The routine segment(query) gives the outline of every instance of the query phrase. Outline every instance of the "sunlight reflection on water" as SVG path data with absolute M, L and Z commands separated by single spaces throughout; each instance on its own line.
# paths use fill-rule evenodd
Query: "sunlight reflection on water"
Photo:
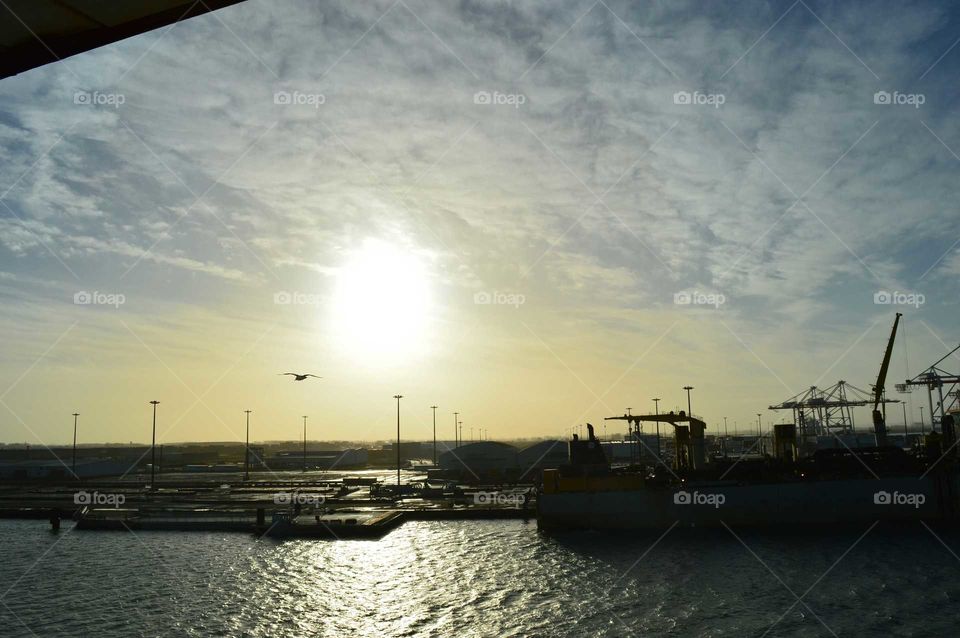
M 534 522 L 511 521 L 407 523 L 379 541 L 259 540 L 244 534 L 106 533 L 64 531 L 53 536 L 40 521 L 0 521 L 0 581 L 10 587 L 0 606 L 1 635 L 152 636 L 310 636 L 759 635 L 777 621 L 773 635 L 830 635 L 818 617 L 837 634 L 948 635 L 960 616 L 955 604 L 960 597 L 960 564 L 923 530 L 896 534 L 874 531 L 803 598 L 815 615 L 796 600 L 767 567 L 799 595 L 812 585 L 860 535 L 857 531 L 813 538 L 742 536 L 758 556 L 754 557 L 727 532 L 705 534 L 672 533 L 644 556 L 656 536 L 633 537 L 586 533 L 547 537 L 538 533 Z M 956 543 L 956 533 L 944 532 L 945 541 Z

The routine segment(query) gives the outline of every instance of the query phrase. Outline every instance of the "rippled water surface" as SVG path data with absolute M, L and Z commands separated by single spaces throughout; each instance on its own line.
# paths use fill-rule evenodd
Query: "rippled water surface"
M 842 635 L 953 636 L 960 625 L 960 536 L 956 530 L 867 528 L 821 533 L 763 534 L 721 530 L 707 533 L 672 530 L 663 537 L 585 533 L 543 536 L 534 524 L 517 521 L 409 522 L 379 541 L 278 541 L 239 534 L 147 532 L 83 532 L 67 528 L 53 535 L 41 521 L 0 521 L 0 636 L 762 636 L 817 636 Z

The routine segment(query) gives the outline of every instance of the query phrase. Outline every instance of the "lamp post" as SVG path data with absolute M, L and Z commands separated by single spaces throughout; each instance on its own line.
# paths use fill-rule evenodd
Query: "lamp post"
M 458 418 L 459 412 L 454 412 L 455 419 L 454 420 L 454 435 L 455 433 L 454 442 L 454 447 L 457 448 L 459 447 L 458 432 L 458 422 L 459 424 Z
M 249 437 L 250 415 L 252 411 L 248 409 L 244 411 L 246 415 L 246 432 L 245 455 L 245 460 L 244 465 L 245 469 L 244 476 L 244 480 L 247 481 L 249 480 Z
M 436 410 L 438 406 L 434 405 L 431 407 L 433 414 L 433 464 L 436 468 L 437 462 L 437 455 L 436 432 Z
M 152 432 L 151 455 L 151 490 L 155 489 L 154 481 L 155 479 L 155 471 L 156 467 L 155 458 L 156 412 L 159 401 L 153 400 L 149 402 L 153 407 Z
M 724 456 L 727 457 L 727 440 L 728 436 L 727 423 L 727 418 L 728 417 L 724 416 L 724 433 L 723 448 Z
M 761 417 L 761 413 L 757 413 L 758 425 L 758 435 L 759 449 L 761 454 L 763 454 L 762 428 Z
M 463 436 L 463 425 L 462 421 L 458 421 L 459 433 L 459 438 L 460 444 L 462 444 Z
M 904 442 L 904 447 L 906 447 L 907 443 L 908 429 L 907 420 L 906 407 L 906 403 L 902 402 L 903 415 L 904 423 L 904 433 L 905 437 Z
M 656 423 L 657 439 L 657 450 L 658 462 L 661 457 L 661 443 L 659 423 L 657 419 Z M 659 414 L 658 403 L 659 405 L 660 398 L 653 398 L 655 405 L 655 413 L 657 417 Z
M 921 421 L 921 434 L 925 436 L 925 423 L 923 415 L 924 406 L 919 406 Z
M 694 389 L 692 386 L 684 386 L 683 389 L 687 392 L 688 406 L 687 417 L 692 416 L 691 400 L 691 396 L 690 392 Z
M 400 400 L 404 396 L 399 394 L 393 396 L 397 401 L 397 495 L 398 501 L 401 497 L 400 487 L 401 473 L 401 450 L 400 445 L 401 441 L 400 434 Z
M 76 455 L 77 433 L 77 420 L 80 413 L 73 413 L 74 419 L 73 445 L 72 458 L 72 468 L 71 470 L 73 474 L 75 479 L 79 478 L 76 472 Z
M 306 451 L 307 431 L 307 415 L 303 415 L 303 467 L 302 472 L 306 473 L 307 463 Z

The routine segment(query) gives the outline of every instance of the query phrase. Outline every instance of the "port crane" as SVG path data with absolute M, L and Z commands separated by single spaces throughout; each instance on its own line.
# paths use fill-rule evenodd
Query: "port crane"
M 666 413 L 641 415 L 625 414 L 621 416 L 605 417 L 605 420 L 620 420 L 628 422 L 632 434 L 641 422 L 669 423 L 674 426 L 675 434 L 675 467 L 680 468 L 688 468 L 699 469 L 703 467 L 705 462 L 705 455 L 704 432 L 707 424 L 701 419 L 687 414 L 682 410 L 678 413 L 670 412 Z M 658 458 L 659 463 L 663 460 Z
M 873 387 L 873 405 L 872 416 L 877 446 L 886 446 L 886 440 L 884 388 L 898 325 L 902 314 L 896 313 L 895 318 L 876 382 Z
M 807 390 L 796 395 L 779 404 L 768 406 L 769 410 L 792 410 L 794 414 L 794 422 L 802 440 L 815 435 L 830 435 L 835 429 L 845 434 L 853 433 L 855 429 L 853 407 L 872 405 L 872 393 L 861 389 L 843 380 L 839 380 L 836 384 L 827 388 L 812 386 Z
M 960 349 L 960 344 L 928 368 L 916 376 L 896 385 L 896 390 L 901 393 L 910 393 L 914 387 L 922 386 L 927 388 L 930 415 L 933 428 L 942 423 L 943 416 L 960 411 L 960 374 L 951 373 L 941 367 L 944 361 L 950 357 L 955 356 Z M 937 393 L 939 399 L 934 403 L 934 389 Z
M 843 380 L 826 389 L 813 386 L 779 404 L 768 406 L 772 410 L 792 410 L 795 424 L 803 442 L 814 436 L 833 434 L 836 429 L 845 434 L 852 434 L 855 430 L 853 407 L 872 406 L 872 417 L 878 445 L 884 444 L 886 434 L 885 417 L 885 404 L 890 403 L 899 403 L 899 400 L 885 398 L 884 387 L 897 328 L 902 313 L 897 313 L 878 376 L 869 393 Z M 880 430 L 878 428 L 877 415 L 879 415 Z

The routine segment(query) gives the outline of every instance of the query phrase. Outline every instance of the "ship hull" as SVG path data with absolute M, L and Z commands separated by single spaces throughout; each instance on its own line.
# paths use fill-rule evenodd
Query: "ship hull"
M 538 524 L 541 529 L 662 529 L 677 525 L 702 527 L 823 525 L 883 520 L 917 520 L 938 521 L 955 519 L 958 509 L 958 484 L 956 474 L 874 479 L 848 479 L 756 484 L 688 483 L 681 488 L 674 486 L 646 486 L 637 489 L 617 491 L 565 491 L 538 494 Z

